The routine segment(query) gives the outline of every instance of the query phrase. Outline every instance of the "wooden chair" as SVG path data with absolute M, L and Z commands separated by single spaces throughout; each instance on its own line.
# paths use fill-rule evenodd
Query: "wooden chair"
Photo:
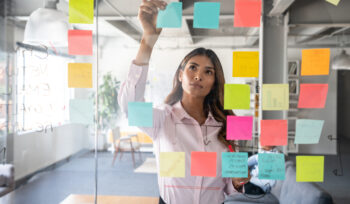
M 134 168 L 136 167 L 135 162 L 135 158 L 134 154 L 137 150 L 139 153 L 140 160 L 142 160 L 140 149 L 141 144 L 140 143 L 138 139 L 137 134 L 132 134 L 125 136 L 121 137 L 120 130 L 120 128 L 119 127 L 112 129 L 112 136 L 114 148 L 114 154 L 112 164 L 113 166 L 118 154 L 119 151 L 120 153 L 120 157 L 119 159 L 120 161 L 123 155 L 123 152 L 131 152 L 133 162 L 133 166 Z M 134 137 L 136 140 L 136 142 L 134 141 L 133 140 Z

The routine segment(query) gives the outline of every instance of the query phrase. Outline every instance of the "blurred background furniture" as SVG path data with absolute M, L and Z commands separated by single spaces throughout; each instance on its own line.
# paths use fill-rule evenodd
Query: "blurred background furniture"
M 4 147 L 0 150 L 0 154 L 2 152 L 4 152 L 3 162 L 4 163 L 0 164 L 0 197 L 14 190 L 15 186 L 14 172 L 14 168 L 13 164 L 5 164 L 6 147 Z

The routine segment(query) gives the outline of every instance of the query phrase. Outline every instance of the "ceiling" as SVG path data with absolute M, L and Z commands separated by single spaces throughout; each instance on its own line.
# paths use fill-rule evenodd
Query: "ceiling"
M 289 19 L 288 45 L 291 47 L 316 46 L 322 46 L 335 47 L 343 43 L 344 46 L 350 46 L 349 42 L 350 30 L 350 16 L 348 12 L 350 9 L 350 0 L 342 0 L 337 7 L 322 0 L 263 0 L 266 6 L 265 13 L 273 18 L 277 18 L 279 15 L 289 13 Z M 199 0 L 170 0 L 183 2 L 183 26 L 178 29 L 163 29 L 161 41 L 164 47 L 171 45 L 176 47 L 197 46 L 203 44 L 209 44 L 215 47 L 231 47 L 244 48 L 257 47 L 259 43 L 259 28 L 233 28 L 234 8 L 234 0 L 206 0 L 206 2 L 221 2 L 220 15 L 220 25 L 218 30 L 204 29 L 194 29 L 192 25 L 193 23 L 193 3 Z M 142 0 L 98 0 L 99 22 L 99 35 L 107 38 L 126 37 L 139 41 L 142 30 L 137 19 L 138 7 Z M 43 7 L 45 0 L 12 0 L 10 14 L 16 21 L 20 25 L 24 26 L 26 21 L 31 13 L 38 8 Z M 59 0 L 58 9 L 68 14 L 68 0 Z M 73 26 L 78 29 L 90 29 L 95 30 L 95 25 L 80 25 L 77 24 Z

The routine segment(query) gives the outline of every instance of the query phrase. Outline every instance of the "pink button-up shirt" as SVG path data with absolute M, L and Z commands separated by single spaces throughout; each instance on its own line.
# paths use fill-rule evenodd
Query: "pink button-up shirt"
M 222 123 L 216 121 L 210 112 L 208 117 L 202 126 L 186 112 L 180 101 L 172 106 L 165 104 L 159 107 L 153 108 L 153 128 L 140 128 L 150 136 L 153 140 L 154 147 L 157 163 L 158 173 L 159 171 L 159 156 L 160 152 L 185 152 L 185 178 L 171 178 L 158 176 L 158 180 L 160 195 L 167 204 L 218 204 L 224 202 L 224 193 L 229 194 L 236 192 L 233 186 L 231 178 L 223 178 L 221 175 L 221 152 L 228 152 L 228 148 L 217 139 Z M 144 101 L 144 94 L 147 78 L 148 66 L 139 66 L 132 64 L 130 68 L 127 80 L 121 86 L 118 100 L 123 112 L 127 113 L 128 102 L 139 101 Z M 216 177 L 191 176 L 191 151 L 210 152 L 217 152 L 217 166 Z

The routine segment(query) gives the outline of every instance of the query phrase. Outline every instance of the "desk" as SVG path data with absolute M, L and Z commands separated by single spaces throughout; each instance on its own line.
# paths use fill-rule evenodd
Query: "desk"
M 114 196 L 98 195 L 97 203 L 100 204 L 141 204 L 139 203 L 146 204 L 158 204 L 160 198 L 156 197 L 147 197 L 127 196 Z M 67 198 L 60 203 L 61 204 L 94 204 L 94 196 L 92 195 L 84 195 L 70 194 Z

